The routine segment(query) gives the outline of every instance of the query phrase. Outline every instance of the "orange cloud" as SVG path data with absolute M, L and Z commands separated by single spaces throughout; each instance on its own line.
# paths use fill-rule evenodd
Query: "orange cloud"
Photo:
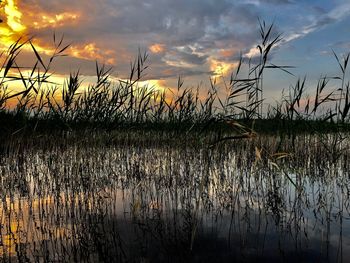
M 33 29 L 49 28 L 53 28 L 69 24 L 76 23 L 80 17 L 80 13 L 66 12 L 55 14 L 48 14 L 38 11 L 31 11 L 27 7 L 25 11 L 20 9 L 18 0 L 6 0 L 1 4 L 0 13 L 0 17 L 4 22 L 0 24 L 0 41 L 1 49 L 5 50 L 21 37 L 24 40 L 28 39 L 28 36 Z M 72 50 L 69 55 L 73 55 L 77 53 L 79 58 L 101 59 L 105 57 L 101 54 L 109 55 L 109 51 L 101 52 L 96 47 L 89 44 L 86 48 L 77 47 L 77 50 L 82 49 L 80 52 Z M 45 54 L 49 56 L 53 54 L 54 50 L 53 46 L 51 46 L 39 40 L 34 39 L 33 42 L 37 51 Z M 28 51 L 31 51 L 31 46 L 26 44 L 23 48 Z M 110 65 L 114 62 L 110 59 L 106 59 Z M 94 53 L 97 57 L 92 57 Z
M 149 48 L 149 50 L 153 53 L 161 53 L 165 51 L 165 46 L 164 44 L 160 44 L 156 43 L 152 45 Z
M 220 55 L 223 57 L 232 57 L 235 52 L 234 50 L 224 49 L 223 48 L 220 52 Z
M 90 43 L 85 45 L 73 45 L 68 49 L 68 53 L 72 56 L 77 58 L 88 59 L 96 60 L 97 59 L 102 61 L 107 64 L 115 64 L 115 58 L 116 56 L 115 51 L 111 50 L 101 50 L 101 49 L 97 47 L 96 43 Z
M 54 27 L 53 28 L 62 26 L 68 24 L 73 24 L 77 22 L 80 17 L 80 13 L 66 12 L 62 12 L 64 13 L 54 14 L 55 15 L 47 14 L 42 13 L 44 14 L 35 15 L 35 17 L 39 17 L 39 20 L 36 20 L 33 22 L 34 28 L 38 29 L 50 27 Z

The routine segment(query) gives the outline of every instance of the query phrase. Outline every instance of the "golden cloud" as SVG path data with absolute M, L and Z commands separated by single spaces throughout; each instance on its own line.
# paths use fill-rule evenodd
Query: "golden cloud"
M 31 31 L 35 29 L 50 28 L 54 28 L 69 24 L 77 23 L 81 17 L 78 12 L 64 12 L 55 14 L 42 12 L 41 10 L 30 10 L 27 6 L 24 11 L 20 9 L 18 0 L 4 0 L 1 5 L 1 9 L 0 17 L 3 21 L 0 25 L 0 32 L 1 50 L 7 50 L 7 48 L 21 37 L 24 40 L 28 39 L 27 35 L 30 35 Z M 107 64 L 115 64 L 115 52 L 112 50 L 102 50 L 94 43 L 90 43 L 86 44 L 80 44 L 72 46 L 66 50 L 67 54 L 73 57 L 85 59 L 100 60 Z M 51 46 L 39 39 L 33 41 L 33 42 L 37 51 L 50 56 L 54 51 L 54 47 Z M 23 49 L 31 50 L 31 45 L 26 45 Z
M 30 35 L 31 31 L 35 29 L 50 28 L 54 28 L 69 24 L 73 24 L 78 22 L 81 16 L 78 12 L 64 12 L 55 14 L 42 12 L 41 10 L 31 10 L 26 7 L 24 11 L 19 9 L 18 0 L 5 0 L 2 5 L 0 18 L 4 21 L 0 25 L 0 39 L 3 51 L 7 49 L 7 48 L 21 37 L 24 40 L 28 39 L 26 36 Z M 88 59 L 97 60 L 95 59 L 102 60 L 108 64 L 115 64 L 115 53 L 111 50 L 102 51 L 95 43 L 87 43 L 89 44 L 72 46 L 65 51 L 69 55 L 78 58 Z M 33 41 L 33 42 L 37 51 L 50 56 L 54 53 L 54 48 L 39 39 Z M 27 51 L 31 49 L 30 45 L 24 46 Z
M 165 51 L 165 46 L 164 44 L 160 44 L 156 43 L 152 45 L 149 48 L 149 49 L 151 52 L 156 54 L 157 53 L 161 53 Z
M 35 20 L 33 23 L 35 29 L 47 28 L 48 27 L 54 27 L 52 28 L 58 27 L 69 24 L 73 24 L 77 22 L 78 21 L 80 17 L 80 13 L 66 12 L 62 12 L 64 13 L 54 14 L 47 14 L 43 13 L 35 16 L 40 18 L 38 19 L 40 20 Z
M 102 61 L 107 64 L 111 65 L 116 63 L 115 58 L 116 56 L 115 51 L 111 50 L 103 50 L 98 47 L 97 47 L 96 43 L 87 43 L 89 44 L 81 45 L 73 45 L 68 49 L 68 53 L 72 56 L 77 58 L 86 59 L 90 59 L 95 60 L 97 59 Z
M 6 22 L 9 27 L 15 32 L 21 32 L 25 30 L 26 28 L 21 22 L 22 13 L 18 10 L 17 4 L 15 0 L 6 0 L 5 2 L 4 11 L 6 15 Z

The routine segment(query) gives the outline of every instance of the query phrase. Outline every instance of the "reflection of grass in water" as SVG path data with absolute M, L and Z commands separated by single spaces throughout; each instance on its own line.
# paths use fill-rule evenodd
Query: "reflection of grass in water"
M 348 150 L 344 150 L 342 156 L 333 162 L 327 158 L 326 148 L 313 136 L 299 136 L 294 139 L 296 151 L 292 153 L 291 139 L 279 142 L 273 137 L 258 137 L 249 141 L 228 142 L 209 148 L 198 145 L 146 143 L 141 147 L 131 143 L 107 144 L 91 139 L 92 144 L 88 147 L 87 141 L 59 145 L 55 141 L 42 143 L 38 138 L 33 146 L 17 153 L 17 148 L 10 148 L 7 154 L 1 156 L 1 193 L 3 198 L 12 196 L 12 201 L 7 198 L 7 206 L 12 203 L 12 210 L 4 209 L 4 202 L 1 210 L 2 220 L 4 227 L 1 232 L 2 240 L 6 239 L 9 215 L 18 225 L 15 235 L 17 244 L 2 249 L 18 248 L 11 256 L 19 258 L 42 258 L 68 261 L 85 259 L 92 261 L 116 258 L 120 260 L 165 257 L 170 254 L 175 258 L 189 259 L 209 253 L 216 253 L 209 249 L 217 241 L 223 254 L 230 258 L 242 253 L 248 258 L 251 252 L 255 255 L 269 255 L 269 249 L 276 252 L 277 239 L 283 252 L 289 254 L 292 246 L 297 256 L 303 252 L 306 245 L 318 253 L 317 242 L 339 246 L 334 229 L 344 216 L 348 215 L 348 200 L 347 196 Z M 312 229 L 325 230 L 325 240 L 320 240 L 319 232 Z M 334 247 L 328 247 L 329 253 L 334 253 Z M 6 261 L 10 254 L 2 254 Z M 345 140 L 343 147 L 348 146 L 349 141 Z M 295 247 L 289 244 L 297 242 Z

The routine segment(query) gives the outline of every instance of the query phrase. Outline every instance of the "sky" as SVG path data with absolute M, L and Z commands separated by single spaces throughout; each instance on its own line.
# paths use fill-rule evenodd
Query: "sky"
M 296 82 L 296 78 L 307 76 L 311 87 L 322 74 L 335 75 L 340 73 L 331 50 L 340 55 L 350 51 L 350 0 L 144 0 L 24 0 L 2 0 L 0 17 L 3 21 L 0 25 L 0 48 L 4 50 L 21 36 L 33 37 L 35 45 L 45 59 L 53 52 L 53 35 L 60 36 L 64 35 L 64 44 L 71 44 L 65 52 L 68 56 L 56 59 L 53 70 L 58 80 L 71 72 L 79 70 L 88 82 L 95 73 L 95 61 L 111 66 L 114 77 L 123 78 L 128 76 L 131 61 L 135 58 L 139 49 L 149 54 L 148 69 L 144 79 L 159 87 L 175 87 L 177 79 L 180 75 L 188 86 L 196 86 L 200 84 L 203 90 L 208 86 L 210 77 L 220 79 L 235 69 L 240 53 L 247 59 L 257 53 L 256 47 L 259 42 L 259 26 L 258 19 L 274 24 L 276 32 L 282 33 L 283 40 L 272 53 L 271 60 L 274 64 L 294 66 L 293 72 L 295 77 L 276 70 L 265 73 L 266 96 L 273 98 L 280 95 L 282 89 L 286 89 Z M 21 64 L 30 67 L 35 63 L 29 49 L 22 53 Z

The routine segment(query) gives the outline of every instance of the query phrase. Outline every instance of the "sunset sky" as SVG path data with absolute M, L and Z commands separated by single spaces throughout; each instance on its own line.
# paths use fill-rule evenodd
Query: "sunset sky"
M 297 77 L 307 75 L 311 86 L 321 74 L 334 75 L 339 72 L 336 62 L 332 54 L 332 49 L 341 54 L 350 51 L 350 0 L 187 0 L 58 0 L 2 0 L 0 17 L 3 21 L 0 26 L 1 49 L 6 48 L 21 35 L 35 36 L 35 43 L 41 53 L 49 55 L 53 46 L 53 33 L 60 35 L 64 34 L 64 42 L 71 45 L 67 51 L 68 57 L 60 58 L 55 62 L 55 72 L 58 78 L 79 69 L 87 79 L 95 73 L 95 61 L 112 66 L 114 76 L 125 77 L 129 70 L 130 62 L 135 56 L 139 48 L 149 53 L 149 69 L 145 78 L 155 85 L 173 87 L 180 74 L 188 85 L 196 85 L 201 82 L 205 88 L 210 76 L 218 76 L 229 73 L 236 66 L 240 51 L 247 57 L 253 54 L 259 39 L 258 26 L 258 18 L 275 23 L 277 31 L 283 33 L 284 40 L 273 54 L 272 61 L 276 64 L 291 65 L 297 67 L 292 71 Z M 287 88 L 295 82 L 295 78 L 281 72 L 274 71 L 266 75 L 269 95 L 280 94 L 281 88 Z M 32 66 L 31 56 L 23 52 L 22 65 Z

